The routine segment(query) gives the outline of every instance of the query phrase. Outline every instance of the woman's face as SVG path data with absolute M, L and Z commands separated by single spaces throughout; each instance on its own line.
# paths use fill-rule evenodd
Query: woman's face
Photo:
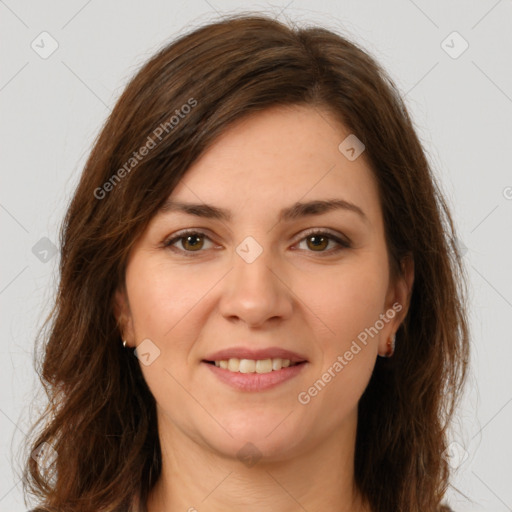
M 193 166 L 168 198 L 175 204 L 157 214 L 132 250 L 126 270 L 126 295 L 119 292 L 116 299 L 125 338 L 131 347 L 139 346 L 137 353 L 144 377 L 157 403 L 160 428 L 183 435 L 211 451 L 233 457 L 248 447 L 269 458 L 282 459 L 315 446 L 357 420 L 357 404 L 369 381 L 378 354 L 385 355 L 389 337 L 396 331 L 406 312 L 407 293 L 413 281 L 391 282 L 377 187 L 363 154 L 356 158 L 358 147 L 343 140 L 350 135 L 328 112 L 300 106 L 290 108 L 273 108 L 248 117 L 231 126 Z M 315 201 L 335 201 L 339 204 L 326 209 Z M 186 213 L 178 204 L 197 205 Z M 291 367 L 295 359 L 304 362 Z

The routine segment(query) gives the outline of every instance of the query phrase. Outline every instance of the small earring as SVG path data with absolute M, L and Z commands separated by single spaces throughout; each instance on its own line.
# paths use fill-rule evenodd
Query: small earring
M 387 343 L 388 350 L 385 356 L 386 357 L 390 357 L 394 354 L 395 348 L 395 346 L 396 334 L 393 334 L 389 339 Z
M 122 343 L 124 348 L 126 348 L 127 341 L 125 340 L 124 339 Z

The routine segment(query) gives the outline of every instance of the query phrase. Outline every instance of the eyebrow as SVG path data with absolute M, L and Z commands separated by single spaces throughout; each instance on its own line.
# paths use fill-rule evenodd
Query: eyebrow
M 342 199 L 327 199 L 325 200 L 314 200 L 307 202 L 297 202 L 290 206 L 282 209 L 279 214 L 279 222 L 291 221 L 308 216 L 319 215 L 332 211 L 340 209 L 355 213 L 368 223 L 369 219 L 361 208 L 353 203 Z M 232 218 L 231 211 L 203 203 L 186 203 L 168 199 L 160 209 L 159 213 L 179 212 L 204 218 L 216 219 L 223 221 L 230 221 Z

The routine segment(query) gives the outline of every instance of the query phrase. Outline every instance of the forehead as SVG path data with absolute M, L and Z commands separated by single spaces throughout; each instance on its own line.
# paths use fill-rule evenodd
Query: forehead
M 241 212 L 253 212 L 258 206 L 266 212 L 281 211 L 283 206 L 306 200 L 336 198 L 355 203 L 371 217 L 380 215 L 377 186 L 371 169 L 367 164 L 363 154 L 351 162 L 340 150 L 339 146 L 351 133 L 329 112 L 311 106 L 279 106 L 247 116 L 230 125 L 189 169 L 169 198 L 196 203 L 200 201 Z

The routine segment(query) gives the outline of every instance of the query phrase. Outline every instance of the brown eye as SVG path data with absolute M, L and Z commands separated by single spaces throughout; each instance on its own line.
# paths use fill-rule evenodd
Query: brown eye
M 307 232 L 305 237 L 299 242 L 299 248 L 308 252 L 315 252 L 322 256 L 334 255 L 343 250 L 351 247 L 351 242 L 343 238 L 339 235 L 326 231 L 319 231 L 318 229 Z
M 320 250 L 318 251 L 322 251 L 328 246 L 329 242 L 329 238 L 321 235 L 315 234 L 317 235 L 311 235 L 306 238 L 308 247 L 309 248 L 313 249 L 315 251 Z
M 183 231 L 167 241 L 163 243 L 163 246 L 175 252 L 180 253 L 185 256 L 190 256 L 195 252 L 199 253 L 213 247 L 214 245 L 208 236 L 202 232 L 189 230 L 191 231 Z
M 182 246 L 185 250 L 190 251 L 196 251 L 202 249 L 204 242 L 202 235 L 198 234 L 193 234 L 187 236 L 181 237 L 182 242 Z

